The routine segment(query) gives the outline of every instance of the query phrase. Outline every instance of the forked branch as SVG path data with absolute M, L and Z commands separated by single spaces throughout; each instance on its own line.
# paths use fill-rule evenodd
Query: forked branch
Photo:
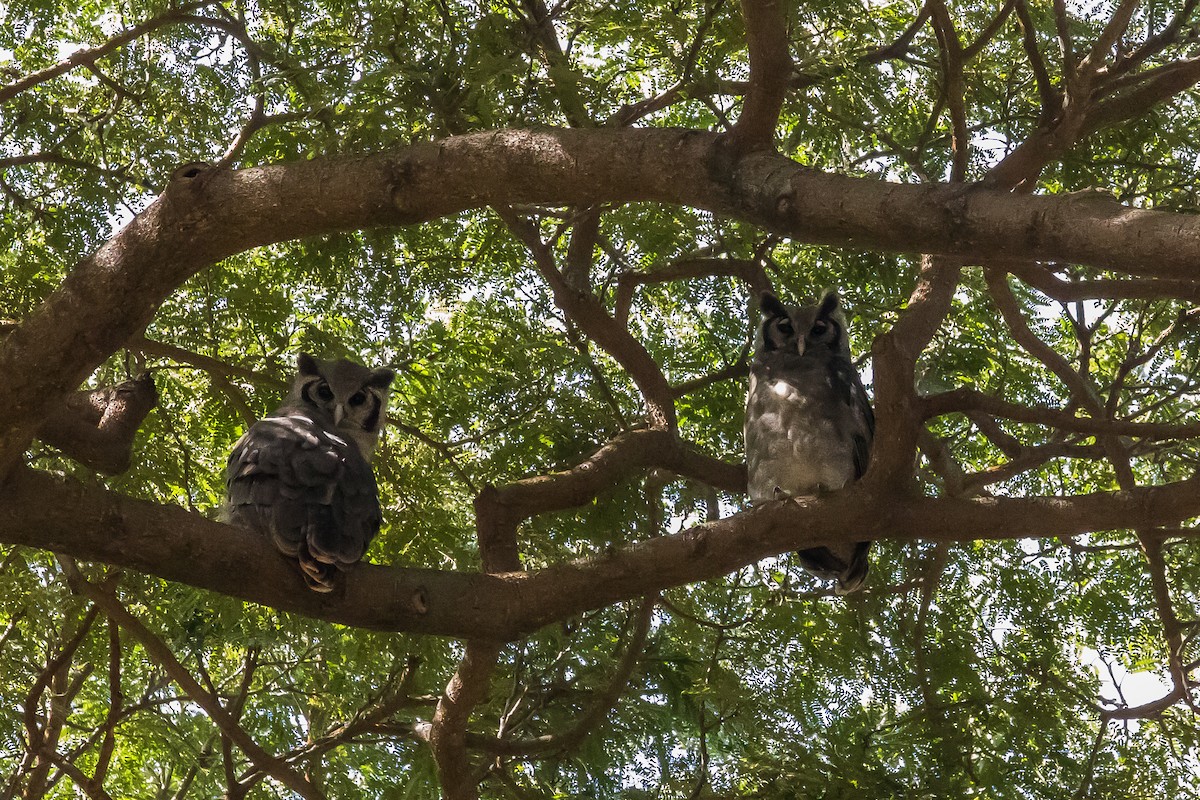
M 742 0 L 741 5 L 745 24 L 750 66 L 749 83 L 741 114 L 730 133 L 730 142 L 735 151 L 772 147 L 775 130 L 789 85 L 793 66 L 788 46 L 788 24 L 783 0 Z

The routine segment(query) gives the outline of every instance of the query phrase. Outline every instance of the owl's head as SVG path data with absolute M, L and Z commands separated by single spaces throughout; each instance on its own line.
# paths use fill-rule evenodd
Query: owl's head
M 372 370 L 346 359 L 326 361 L 317 359 L 306 353 L 301 353 L 297 359 L 298 373 L 293 386 L 293 395 L 304 405 L 318 409 L 330 418 L 338 430 L 354 437 L 361 445 L 370 442 L 370 448 L 361 448 L 367 456 L 385 422 L 385 414 L 389 387 L 394 378 L 394 371 L 384 368 Z
M 757 353 L 777 351 L 802 355 L 823 349 L 849 359 L 850 353 L 846 319 L 839 307 L 839 297 L 835 290 L 827 290 L 816 304 L 805 306 L 786 306 L 770 292 L 763 292 L 760 302 L 763 319 L 756 339 Z

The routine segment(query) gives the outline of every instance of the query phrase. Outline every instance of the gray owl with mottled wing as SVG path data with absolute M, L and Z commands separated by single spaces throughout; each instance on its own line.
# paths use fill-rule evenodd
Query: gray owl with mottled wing
M 860 478 L 867 469 L 874 432 L 874 414 L 859 375 L 851 362 L 846 321 L 835 292 L 827 292 L 815 306 L 786 307 L 771 293 L 761 295 L 762 322 L 757 338 L 757 351 L 751 364 L 744 430 L 750 501 L 755 504 L 790 496 L 814 495 L 839 489 Z M 804 567 L 822 579 L 837 579 L 839 595 L 859 589 L 867 576 L 870 541 L 848 542 L 839 545 L 801 550 L 798 554 Z
M 302 353 L 298 358 L 298 372 L 288 397 L 280 407 L 252 425 L 234 446 L 227 465 L 228 521 L 270 535 L 278 550 L 298 560 L 305 583 L 316 592 L 332 591 L 336 574 L 358 562 L 381 525 L 380 505 L 370 460 L 384 424 L 387 394 L 395 373 L 387 369 L 372 370 L 348 360 L 322 361 Z

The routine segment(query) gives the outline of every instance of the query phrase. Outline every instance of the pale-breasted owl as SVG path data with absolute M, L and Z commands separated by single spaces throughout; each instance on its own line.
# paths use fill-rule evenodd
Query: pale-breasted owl
M 369 463 L 385 420 L 387 394 L 395 373 L 388 369 L 370 369 L 348 360 L 322 361 L 301 353 L 291 392 L 281 406 L 251 426 L 233 447 L 227 466 L 228 521 L 268 534 L 281 553 L 298 560 L 306 584 L 315 591 L 328 592 L 334 588 L 336 573 L 358 563 L 382 523 L 375 476 Z
M 756 504 L 784 497 L 812 495 L 837 490 L 860 478 L 867 470 L 874 431 L 873 411 L 859 375 L 851 361 L 846 320 L 839 308 L 838 295 L 830 290 L 814 306 L 786 307 L 772 294 L 764 292 L 761 299 L 762 322 L 756 337 L 757 350 L 751 363 L 744 429 L 750 501 Z M 836 579 L 840 595 L 857 590 L 867 578 L 869 541 L 848 541 L 843 544 L 798 551 L 802 566 L 822 579 Z

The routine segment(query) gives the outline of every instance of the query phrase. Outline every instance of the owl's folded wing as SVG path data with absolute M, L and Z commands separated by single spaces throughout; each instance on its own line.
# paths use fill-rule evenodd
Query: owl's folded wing
M 315 580 L 321 589 L 332 576 L 332 567 L 347 567 L 359 561 L 381 524 L 375 479 L 369 465 L 351 442 L 325 430 L 308 415 L 295 414 L 265 418 L 254 424 L 235 446 L 230 456 L 227 471 L 230 520 L 269 533 L 278 550 L 299 560 L 311 587 Z

